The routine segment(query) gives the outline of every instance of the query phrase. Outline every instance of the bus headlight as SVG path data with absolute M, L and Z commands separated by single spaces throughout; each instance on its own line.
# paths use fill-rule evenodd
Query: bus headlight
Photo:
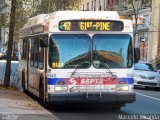
M 129 86 L 125 85 L 126 86 L 117 86 L 117 91 L 129 91 Z
M 68 89 L 68 87 L 66 86 L 55 86 L 54 89 L 56 92 L 67 91 Z

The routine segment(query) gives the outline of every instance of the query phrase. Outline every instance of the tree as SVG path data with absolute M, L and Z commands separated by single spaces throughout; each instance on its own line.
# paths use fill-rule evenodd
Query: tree
M 34 16 L 38 14 L 37 13 L 38 9 L 44 9 L 42 8 L 38 8 L 40 5 L 42 0 L 22 0 L 23 2 L 24 7 L 23 5 L 25 12 L 26 10 L 27 17 L 29 18 Z M 48 3 L 47 6 L 45 7 L 48 7 Z M 47 1 L 49 0 L 45 0 Z
M 64 0 L 58 1 L 60 0 L 55 0 L 54 3 L 50 4 L 53 6 L 51 7 L 53 11 L 60 10 L 77 10 L 79 8 L 82 1 L 80 0 Z
M 19 36 L 20 30 L 32 15 L 36 12 L 37 8 L 38 3 L 39 5 L 39 0 L 17 0 L 16 7 L 16 12 L 15 17 L 16 15 L 15 20 L 15 26 L 14 31 L 15 29 L 14 36 L 14 42 L 17 43 L 18 43 L 19 39 Z
M 58 10 L 75 10 L 79 8 L 82 1 L 83 0 L 17 0 L 16 13 L 15 32 L 15 36 L 14 38 L 17 42 L 19 38 L 19 32 L 20 30 L 23 26 L 28 20 L 31 17 L 35 16 L 39 14 L 46 14 L 50 12 L 52 12 Z
M 2 46 L 0 46 L 1 47 L 2 47 L 4 43 L 1 41 L 3 41 L 5 40 L 5 36 L 2 35 L 1 37 L 2 29 L 5 34 L 6 30 L 5 32 L 6 29 L 5 29 L 8 25 L 8 18 L 7 20 L 8 17 L 6 7 L 8 6 L 6 2 L 7 1 L 1 0 L 0 1 L 0 42 Z
M 16 6 L 16 0 L 12 0 L 11 3 L 11 10 L 10 17 L 9 32 L 9 37 L 7 49 L 7 58 L 6 67 L 5 74 L 4 87 L 9 87 L 10 81 L 11 66 L 11 60 L 12 48 L 13 42 L 14 30 L 15 20 Z
M 44 14 L 60 10 L 78 10 L 79 6 L 80 7 L 82 0 L 43 0 L 40 2 L 42 3 L 37 6 L 37 10 L 35 14 L 34 15 L 40 14 L 44 13 Z
M 138 13 L 139 12 L 138 9 L 140 7 L 140 0 L 138 0 L 138 2 L 134 3 L 133 0 L 130 0 L 130 3 L 131 3 L 133 10 L 133 14 L 135 19 L 135 25 L 134 25 L 134 39 L 136 40 L 135 38 L 137 33 L 137 20 L 138 20 L 138 15 L 140 14 Z M 135 41 L 134 41 L 135 42 Z M 134 44 L 135 44 L 135 43 Z
M 126 2 L 121 5 L 122 6 L 124 7 L 122 8 L 118 8 L 120 11 L 121 15 L 124 15 L 126 19 L 127 18 L 132 19 L 134 23 L 134 32 L 133 36 L 136 41 L 137 34 L 140 34 L 141 31 L 139 30 L 138 23 L 139 25 L 138 20 L 139 19 L 141 10 L 143 10 L 145 8 L 149 8 L 151 5 L 151 1 L 145 0 L 127 0 L 122 2 Z M 137 44 L 139 43 L 135 42 L 135 46 L 137 46 Z
M 3 18 L 1 14 L 0 19 L 0 26 L 4 25 L 3 24 Z
M 15 29 L 14 36 L 15 34 L 14 40 L 17 41 L 19 40 L 19 32 L 20 30 L 27 21 L 29 18 L 29 13 L 25 10 L 26 9 L 22 6 L 26 3 L 22 0 L 17 0 L 16 7 L 16 12 L 15 17 L 16 15 L 15 20 L 15 24 L 14 31 Z
M 160 57 L 158 56 L 155 57 L 155 58 L 150 61 L 153 65 L 155 67 L 160 70 Z

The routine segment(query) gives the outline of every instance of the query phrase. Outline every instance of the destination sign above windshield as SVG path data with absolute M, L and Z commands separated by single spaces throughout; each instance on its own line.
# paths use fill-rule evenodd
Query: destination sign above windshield
M 62 31 L 122 31 L 123 29 L 123 22 L 119 21 L 103 20 L 63 20 L 65 21 L 60 21 L 59 24 L 59 30 Z

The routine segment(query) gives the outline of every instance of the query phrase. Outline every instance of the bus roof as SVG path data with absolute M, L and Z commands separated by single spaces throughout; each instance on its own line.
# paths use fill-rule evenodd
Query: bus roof
M 91 18 L 98 19 L 119 19 L 119 16 L 117 11 L 56 11 L 58 12 L 54 12 L 49 14 L 41 14 L 32 18 L 31 17 L 28 21 L 28 23 L 26 23 L 24 27 L 32 26 L 44 22 L 44 20 L 51 19 L 93 19 Z
M 119 19 L 119 16 L 117 11 L 56 11 L 58 12 L 54 12 L 50 14 L 49 15 L 50 18 L 54 18 L 65 19 L 63 18 L 68 19 L 84 19 L 82 18 L 86 19 L 90 18 L 99 19 L 99 18 L 106 19 L 106 18 L 111 19 Z
M 40 24 L 40 23 L 44 22 L 44 20 L 48 19 L 48 14 L 42 14 L 38 15 L 29 19 L 28 22 L 23 26 L 25 27 L 32 26 L 36 24 Z
M 121 18 L 120 17 L 117 11 L 59 11 L 48 14 L 41 14 L 31 18 L 28 21 L 20 31 L 20 37 L 36 34 L 42 33 L 55 32 L 60 32 L 60 30 L 58 28 L 58 24 L 60 20 L 108 20 L 123 21 L 119 19 Z M 123 20 L 124 24 L 124 27 L 128 29 L 123 29 L 126 30 L 122 32 L 132 32 L 132 24 L 131 20 Z

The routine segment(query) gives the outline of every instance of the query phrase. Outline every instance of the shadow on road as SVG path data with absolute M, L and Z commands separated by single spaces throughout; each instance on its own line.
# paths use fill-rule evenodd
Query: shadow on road
M 140 90 L 153 91 L 160 91 L 160 88 L 148 87 L 144 88 L 146 87 L 139 87 L 137 86 L 133 88 L 136 90 Z
M 123 112 L 120 111 L 122 110 L 117 111 L 119 110 L 114 110 L 106 106 L 108 105 L 105 104 L 65 104 L 63 105 L 54 107 L 53 105 L 52 109 L 48 110 L 61 120 L 118 120 L 119 115 L 122 114 L 126 114 Z
M 110 113 L 111 111 L 111 113 L 115 112 L 116 113 L 121 111 L 117 109 L 111 109 L 113 108 L 109 107 L 109 104 L 100 104 L 94 103 L 96 104 L 66 104 L 54 106 L 53 104 L 51 111 L 52 110 L 56 112 L 88 112 L 92 113 L 97 112 L 105 112 Z
M 119 115 L 123 115 L 127 113 L 121 111 L 121 110 L 112 109 L 109 107 L 108 106 L 112 104 L 100 104 L 96 103 L 88 104 L 73 103 L 71 104 L 54 105 L 52 105 L 47 109 L 50 112 L 60 120 L 119 120 Z M 31 99 L 37 100 L 37 98 L 35 96 L 31 95 L 29 96 L 33 98 Z M 28 92 L 27 94 L 29 94 Z

